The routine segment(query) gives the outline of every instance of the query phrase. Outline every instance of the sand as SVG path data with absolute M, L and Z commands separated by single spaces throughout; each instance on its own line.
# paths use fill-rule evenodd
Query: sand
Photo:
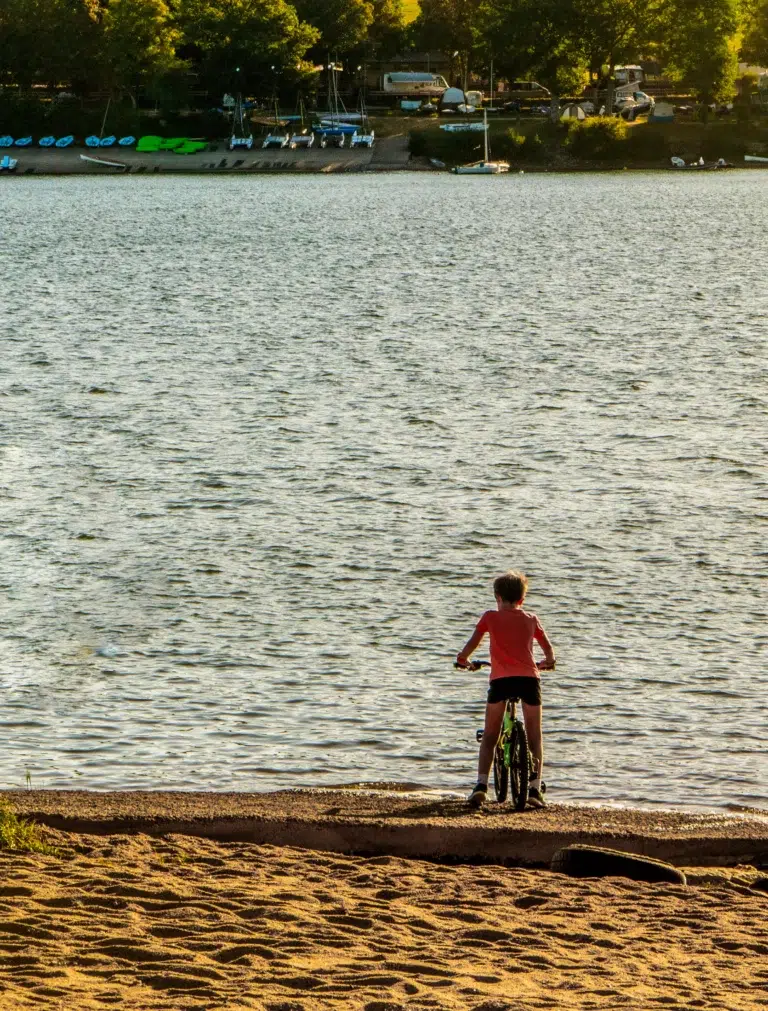
M 156 838 L 145 835 L 91 836 L 50 832 L 63 854 L 57 857 L 0 852 L 0 1011 L 107 1008 L 290 1011 L 435 1009 L 481 1011 L 657 1007 L 755 1009 L 768 1004 L 768 894 L 747 887 L 758 873 L 752 868 L 689 871 L 689 885 L 649 885 L 618 878 L 579 880 L 541 870 L 441 865 L 389 856 L 365 858 L 286 847 L 223 842 L 178 835 Z
M 768 853 L 768 821 L 764 818 L 555 807 L 530 814 L 469 813 L 455 800 L 371 792 L 287 793 L 268 795 L 147 794 L 28 791 L 5 795 L 49 824 L 79 825 L 81 830 L 44 829 L 58 856 L 0 852 L 0 1011 L 107 1008 L 290 1011 L 418 1011 L 526 1011 L 530 1009 L 659 1008 L 757 1009 L 768 1005 L 768 893 L 751 886 L 767 871 L 756 866 L 685 867 L 689 885 L 638 883 L 624 878 L 576 879 L 538 868 L 439 863 L 385 853 L 373 856 L 331 851 L 351 847 L 341 828 L 355 825 L 383 848 L 440 827 L 444 840 L 443 860 L 451 859 L 449 834 L 469 825 L 492 838 L 529 832 L 542 839 L 592 842 L 611 825 L 615 844 L 637 851 L 697 839 L 726 846 L 739 825 L 745 845 Z M 213 838 L 223 828 L 238 835 L 268 831 L 296 838 L 304 831 L 326 830 L 326 850 Z M 183 821 L 192 834 L 166 831 L 174 821 Z
M 512 812 L 509 805 L 490 803 L 478 812 L 471 812 L 461 797 L 440 795 L 411 785 L 410 791 L 394 791 L 391 784 L 380 784 L 386 788 L 280 791 L 268 794 L 246 793 L 162 792 L 17 791 L 0 794 L 12 802 L 18 812 L 58 829 L 77 832 L 145 832 L 151 834 L 183 833 L 222 840 L 289 845 L 341 852 L 546 866 L 556 850 L 574 841 L 619 849 L 681 864 L 703 865 L 768 862 L 768 812 L 686 814 L 672 811 L 550 805 L 545 811 Z

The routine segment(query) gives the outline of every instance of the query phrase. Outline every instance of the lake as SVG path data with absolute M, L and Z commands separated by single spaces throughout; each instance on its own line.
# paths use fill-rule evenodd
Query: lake
M 5 787 L 262 790 L 368 781 L 415 783 L 451 792 L 472 787 L 485 677 L 456 671 L 451 663 L 482 611 L 493 606 L 491 579 L 508 567 L 530 574 L 529 601 L 556 645 L 558 670 L 544 675 L 546 772 L 551 801 L 706 808 L 768 807 L 766 733 L 766 365 L 768 174 L 734 173 L 531 174 L 492 178 L 404 172 L 388 175 L 2 179 L 0 422 L 0 575 L 5 601 L 0 620 L 0 782 Z

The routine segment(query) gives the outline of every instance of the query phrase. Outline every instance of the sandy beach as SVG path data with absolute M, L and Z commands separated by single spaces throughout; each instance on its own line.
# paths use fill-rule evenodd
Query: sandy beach
M 57 856 L 0 851 L 0 1010 L 25 1008 L 254 1009 L 272 1011 L 439 1009 L 469 1011 L 658 1007 L 752 1009 L 768 1005 L 768 893 L 752 886 L 766 871 L 757 866 L 685 867 L 689 884 L 646 884 L 623 878 L 577 879 L 543 869 L 432 862 L 389 854 L 366 856 L 299 847 L 207 838 L 204 830 L 218 831 L 214 813 L 234 806 L 234 795 L 210 795 L 207 813 L 200 795 L 192 795 L 184 812 L 199 834 L 163 833 L 163 818 L 174 809 L 181 814 L 180 794 L 76 794 L 47 794 L 30 792 L 26 806 L 21 792 L 11 795 L 17 809 L 46 809 L 45 822 L 90 820 L 98 834 L 45 829 Z M 250 820 L 285 817 L 295 801 L 293 832 L 305 822 L 329 823 L 340 816 L 320 811 L 350 804 L 343 816 L 362 825 L 378 809 L 380 826 L 413 797 L 337 793 L 252 796 Z M 768 851 L 768 821 L 758 816 L 746 818 L 625 812 L 623 840 L 620 816 L 615 823 L 617 844 L 701 835 L 707 823 L 710 840 L 742 823 L 756 850 Z M 621 814 L 602 809 L 554 809 L 516 817 L 560 827 L 573 840 L 595 839 L 594 826 Z M 426 818 L 412 813 L 410 828 L 415 837 Z M 460 816 L 482 824 L 493 816 L 483 813 Z M 143 820 L 152 835 L 127 828 Z

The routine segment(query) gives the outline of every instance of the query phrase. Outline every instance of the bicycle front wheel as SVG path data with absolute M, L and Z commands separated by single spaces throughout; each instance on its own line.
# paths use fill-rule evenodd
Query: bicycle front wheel
M 517 811 L 523 811 L 528 801 L 530 768 L 528 743 L 525 728 L 521 721 L 516 720 L 513 727 L 510 745 L 510 756 L 509 777 L 512 803 Z
M 494 789 L 497 802 L 502 803 L 506 800 L 508 792 L 509 782 L 509 769 L 506 763 L 504 749 L 500 739 L 494 751 L 493 772 Z

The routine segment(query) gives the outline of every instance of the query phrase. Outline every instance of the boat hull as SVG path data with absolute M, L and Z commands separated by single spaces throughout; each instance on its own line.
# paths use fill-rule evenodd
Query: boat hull
M 458 175 L 483 175 L 508 173 L 510 169 L 509 163 L 504 162 L 480 162 L 478 163 L 460 166 L 456 166 L 452 171 Z

